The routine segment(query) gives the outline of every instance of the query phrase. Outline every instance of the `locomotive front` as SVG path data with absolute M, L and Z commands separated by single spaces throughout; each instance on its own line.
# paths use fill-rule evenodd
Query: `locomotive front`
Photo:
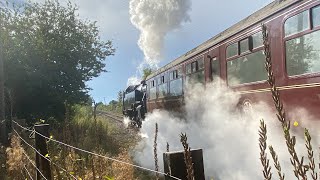
M 127 88 L 123 93 L 123 115 L 129 118 L 130 120 L 130 125 L 135 126 L 141 128 L 142 124 L 143 119 L 144 120 L 146 112 L 147 112 L 146 105 L 146 84 L 143 80 L 140 84 L 136 85 L 132 85 Z

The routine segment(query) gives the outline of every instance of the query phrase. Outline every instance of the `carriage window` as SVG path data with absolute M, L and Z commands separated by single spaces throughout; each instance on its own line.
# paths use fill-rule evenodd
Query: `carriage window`
M 160 84 L 158 87 L 158 94 L 159 98 L 161 98 L 167 96 L 167 83 L 162 83 L 164 84 Z
M 186 76 L 186 79 L 187 83 L 191 84 L 200 82 L 200 83 L 204 84 L 205 81 L 204 76 L 204 71 L 202 70 L 203 71 L 199 71 L 197 72 Z
M 190 74 L 191 72 L 191 64 L 192 63 L 186 65 L 186 74 Z
M 252 43 L 253 47 L 252 47 L 253 49 L 259 47 L 263 45 L 263 38 L 261 30 L 260 32 L 256 33 L 253 35 L 252 36 Z
M 226 51 L 227 51 L 226 55 L 227 53 L 227 58 L 230 57 L 237 55 L 238 55 L 238 43 L 233 43 L 235 44 L 232 44 L 228 46 Z
M 198 64 L 196 60 L 195 62 L 192 62 L 191 65 L 191 73 L 196 72 L 198 68 Z
M 198 69 L 197 70 L 205 69 L 204 68 L 204 59 L 202 58 L 198 60 L 197 61 L 198 65 Z
M 320 24 L 320 6 L 318 6 L 313 8 L 312 9 L 312 19 L 313 27 L 319 26 Z
M 155 80 L 152 80 L 150 83 L 151 88 L 152 87 L 155 87 Z
M 188 83 L 192 83 L 199 82 L 204 83 L 204 60 L 201 56 L 201 59 L 198 59 L 198 60 L 191 63 L 191 73 L 187 74 L 186 79 L 186 80 Z
M 186 74 L 189 74 L 194 73 L 202 69 L 204 69 L 204 59 L 202 58 L 198 60 L 190 63 L 186 65 Z
M 176 70 L 172 71 L 171 71 L 169 76 L 170 78 L 168 79 L 173 80 L 175 77 Z
M 151 89 L 150 87 L 149 94 L 149 98 L 150 100 L 155 99 L 156 99 L 156 87 L 152 87 Z
M 249 51 L 249 43 L 248 39 L 248 38 L 241 41 L 240 42 L 240 54 L 244 53 L 245 52 Z
M 286 20 L 285 25 L 285 36 L 287 36 L 295 34 L 303 31 L 308 29 L 309 27 L 309 10 L 302 12 Z
M 161 76 L 161 83 L 164 83 L 165 81 L 165 76 Z
M 172 80 L 176 79 L 180 76 L 178 72 L 178 70 L 174 70 L 170 72 L 170 80 Z
M 267 73 L 264 67 L 265 59 L 265 57 L 262 51 L 258 51 L 253 53 L 236 59 L 231 61 L 228 61 L 227 64 L 228 84 L 231 86 L 237 85 L 245 83 L 255 82 L 265 80 L 267 79 Z
M 294 75 L 298 75 L 302 74 L 320 72 L 320 48 L 319 44 L 320 40 L 320 31 L 316 31 L 309 34 L 304 35 L 300 37 L 286 41 L 286 63 L 287 73 L 289 76 Z
M 179 68 L 170 72 L 170 80 L 169 93 L 167 93 L 171 96 L 178 96 L 182 95 L 182 88 L 183 90 L 181 74 L 182 72 L 181 73 L 181 68 Z
M 172 81 L 170 81 L 170 96 L 178 96 L 182 95 L 183 88 L 181 87 L 183 87 L 182 84 L 182 78 L 177 78 L 179 79 L 176 79 Z
M 212 79 L 213 79 L 220 76 L 220 65 L 218 60 L 216 59 L 218 58 L 213 58 L 211 61 L 211 67 Z
M 182 76 L 182 68 L 181 67 L 177 69 L 177 78 Z

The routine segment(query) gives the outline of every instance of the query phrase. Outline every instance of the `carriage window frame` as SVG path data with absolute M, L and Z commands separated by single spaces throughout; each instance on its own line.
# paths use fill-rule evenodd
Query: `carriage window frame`
M 239 44 L 238 47 L 240 56 L 242 54 L 244 54 L 252 50 L 251 44 L 252 44 L 250 41 L 250 35 L 249 37 L 244 39 L 240 40 L 238 44 Z M 246 46 L 248 47 L 245 47 Z
M 170 75 L 169 81 L 171 81 L 179 78 L 180 77 L 178 69 L 173 69 L 175 70 L 170 71 L 169 77 Z
M 288 74 L 287 61 L 287 55 L 286 50 L 287 52 L 286 45 L 287 41 L 300 38 L 306 35 L 311 34 L 317 31 L 320 31 L 320 23 L 319 21 L 317 25 L 315 25 L 313 13 L 315 9 L 320 8 L 320 5 L 316 5 L 300 11 L 299 11 L 284 19 L 282 28 L 283 30 L 283 50 L 285 61 L 285 72 L 284 70 L 285 75 L 289 78 L 297 78 L 306 76 L 315 76 L 319 74 L 320 74 L 320 72 L 309 72 L 300 74 L 290 75 Z M 285 24 L 287 21 L 287 20 L 300 14 L 305 13 L 303 12 L 307 12 L 308 14 L 308 28 L 307 28 L 302 31 L 293 33 L 289 35 L 286 35 L 285 30 Z
M 186 66 L 186 75 L 189 75 L 200 71 L 205 69 L 204 61 L 204 57 L 203 56 L 199 58 L 197 58 L 191 62 L 187 63 Z M 202 61 L 202 67 L 199 66 L 199 62 Z M 188 68 L 190 68 L 190 70 L 188 73 Z
M 314 7 L 310 8 L 306 10 L 299 11 L 299 12 L 292 15 L 286 18 L 283 24 L 283 30 L 284 36 L 282 37 L 286 38 L 289 38 L 296 35 L 304 32 L 311 29 L 312 25 L 311 9 L 314 9 L 312 8 Z M 286 28 L 287 22 L 288 24 L 290 20 L 294 20 L 295 17 L 299 17 L 299 15 L 301 15 L 303 19 L 304 17 L 304 13 L 306 13 L 306 17 L 308 18 L 307 25 L 307 27 L 305 29 L 299 30 L 295 32 L 292 32 L 287 34 Z M 303 27 L 303 24 L 302 25 Z
M 256 47 L 254 47 L 253 40 L 253 36 L 254 36 L 258 35 L 262 33 L 261 29 L 260 31 L 255 32 L 247 37 L 244 38 L 231 43 L 226 47 L 226 66 L 228 62 L 231 61 L 238 59 L 242 57 L 244 57 L 262 50 L 264 49 L 262 44 Z M 227 49 L 230 45 L 234 45 L 232 44 L 236 44 L 238 45 L 237 50 L 238 48 L 238 54 L 233 56 L 228 57 L 227 54 Z M 243 85 L 258 84 L 264 83 L 267 81 L 265 80 L 257 81 L 245 83 L 243 83 L 235 85 L 230 85 L 228 81 L 228 71 L 227 74 L 227 82 L 228 86 L 232 87 L 245 86 Z M 250 50 L 240 53 L 240 41 L 247 39 L 248 39 L 249 47 L 248 45 L 249 49 Z M 226 68 L 228 68 L 227 66 Z
M 183 80 L 182 71 L 182 67 L 180 67 L 182 66 L 178 67 L 170 71 L 170 77 L 168 83 L 168 96 L 173 97 L 177 97 L 183 95 L 183 85 L 182 78 Z M 181 93 L 180 93 L 176 95 L 172 95 L 172 91 L 171 93 L 172 88 L 171 87 L 173 82 L 180 80 L 181 80 Z M 190 64 L 191 66 L 191 63 Z
M 255 49 L 263 47 L 263 38 L 262 31 L 257 31 L 259 32 L 256 32 L 249 37 L 251 49 L 251 51 L 255 50 Z M 259 39 L 258 39 L 258 43 L 260 44 L 256 44 L 255 41 L 256 37 L 257 38 L 261 38 L 259 43 Z
M 210 67 L 211 75 L 212 81 L 214 77 L 220 77 L 221 75 L 220 62 L 218 57 L 214 57 L 210 59 Z M 213 65 L 214 62 L 218 62 L 218 66 L 217 67 L 218 71 L 216 72 L 213 71 L 214 68 Z
M 157 98 L 157 91 L 156 78 L 152 79 L 154 80 L 150 80 L 150 88 L 148 88 L 147 92 L 148 90 L 148 100 L 156 100 Z M 155 90 L 155 97 L 153 98 L 151 98 L 151 90 Z
M 150 88 L 151 88 L 155 87 L 155 80 L 151 80 L 153 81 L 150 81 Z
M 231 58 L 239 55 L 239 42 L 235 42 L 230 44 L 226 47 L 226 58 Z M 233 48 L 234 45 L 236 48 L 236 54 L 230 53 L 228 52 L 232 50 L 229 49 Z
M 165 76 L 163 76 L 165 75 L 161 76 L 161 84 L 165 83 Z

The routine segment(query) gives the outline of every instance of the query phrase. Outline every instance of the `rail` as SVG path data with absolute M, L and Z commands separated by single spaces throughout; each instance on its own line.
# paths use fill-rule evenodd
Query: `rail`
M 97 111 L 97 113 L 99 113 L 112 119 L 113 120 L 117 121 L 122 123 L 123 122 L 123 118 L 125 117 L 122 116 L 111 113 L 110 113 L 103 111 Z

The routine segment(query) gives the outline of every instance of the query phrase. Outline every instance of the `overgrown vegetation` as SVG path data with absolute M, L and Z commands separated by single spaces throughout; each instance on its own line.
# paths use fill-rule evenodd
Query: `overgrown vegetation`
M 105 71 L 105 58 L 114 54 L 115 50 L 112 45 L 112 41 L 104 41 L 100 39 L 98 28 L 95 22 L 80 19 L 77 11 L 77 7 L 69 2 L 67 6 L 63 6 L 56 0 L 47 0 L 42 4 L 31 2 L 21 2 L 16 4 L 8 3 L 0 5 L 0 41 L 2 45 L 5 75 L 5 83 L 7 103 L 7 107 L 14 107 L 13 114 L 21 118 L 34 118 L 32 119 L 55 117 L 62 120 L 65 113 L 64 103 L 73 104 L 89 102 L 88 89 L 85 83 Z
M 118 92 L 117 100 L 111 100 L 108 104 L 104 104 L 101 102 L 97 103 L 97 110 L 99 111 L 103 111 L 112 112 L 119 115 L 122 115 L 122 110 L 123 92 L 121 91 Z
M 50 124 L 51 128 L 50 132 L 55 139 L 76 147 L 119 160 L 132 164 L 134 164 L 132 157 L 130 153 L 137 141 L 137 136 L 134 134 L 126 132 L 125 130 L 113 125 L 104 116 L 99 116 L 95 119 L 93 113 L 93 108 L 90 106 L 77 105 L 73 106 L 67 106 L 67 110 L 65 123 L 63 124 L 53 119 L 50 119 L 45 122 Z M 83 153 L 56 143 L 50 140 L 48 143 L 49 156 L 53 162 L 66 169 L 68 173 L 64 172 L 58 167 L 52 164 L 52 171 L 55 179 L 65 179 L 70 178 L 70 174 L 78 178 L 85 179 L 137 179 L 137 177 L 144 178 L 146 177 L 145 173 L 138 170 L 131 166 L 116 162 L 103 158 Z M 16 136 L 12 136 L 12 146 L 7 150 L 9 169 L 12 179 L 18 178 L 17 174 L 22 177 L 26 173 L 21 173 L 21 169 L 28 160 L 25 160 L 25 157 L 22 153 L 29 150 L 28 146 L 21 146 L 20 140 Z M 33 165 L 27 168 L 31 173 L 35 171 Z M 31 151 L 27 154 L 32 154 L 31 158 L 34 157 L 34 153 L 30 153 Z M 33 140 L 31 140 L 30 144 L 34 144 Z
M 314 154 L 311 143 L 311 137 L 307 129 L 305 129 L 305 144 L 308 154 L 309 163 L 305 163 L 303 155 L 300 160 L 295 148 L 296 142 L 296 137 L 290 134 L 290 121 L 287 119 L 282 101 L 281 100 L 279 91 L 276 86 L 276 82 L 272 67 L 271 54 L 269 43 L 267 28 L 265 25 L 262 25 L 263 40 L 264 48 L 266 59 L 265 67 L 267 71 L 268 75 L 268 82 L 271 87 L 271 92 L 275 107 L 277 111 L 277 116 L 282 128 L 288 151 L 291 157 L 290 161 L 293 167 L 293 171 L 296 178 L 306 180 L 308 176 L 306 175 L 309 170 L 312 178 L 312 179 L 316 180 L 318 178 L 318 174 L 315 171 L 315 165 Z M 271 169 L 267 155 L 265 151 L 267 146 L 266 139 L 267 141 L 267 128 L 263 120 L 261 122 L 259 134 L 260 135 L 259 142 L 261 152 L 260 153 L 260 158 L 263 168 L 263 175 L 265 179 L 271 179 L 272 176 Z M 270 152 L 274 161 L 274 165 L 277 170 L 280 179 L 284 179 L 285 175 L 282 175 L 281 168 L 278 158 L 275 151 L 271 145 L 269 148 Z

